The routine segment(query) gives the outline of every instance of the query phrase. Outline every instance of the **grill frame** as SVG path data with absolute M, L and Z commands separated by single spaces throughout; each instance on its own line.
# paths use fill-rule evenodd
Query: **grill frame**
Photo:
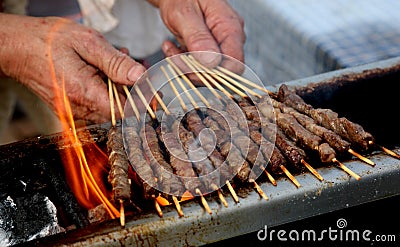
M 206 244 L 230 238 L 262 229 L 266 225 L 270 227 L 362 204 L 400 194 L 400 161 L 378 151 L 366 157 L 377 163 L 375 168 L 357 160 L 342 162 L 361 177 L 361 181 L 357 181 L 335 167 L 326 167 L 318 168 L 318 172 L 324 177 L 325 181 L 320 182 L 310 173 L 301 174 L 296 177 L 302 186 L 298 189 L 288 180 L 284 178 L 279 179 L 277 188 L 268 183 L 259 184 L 270 199 L 267 203 L 253 190 L 237 204 L 227 195 L 229 207 L 225 208 L 217 199 L 207 197 L 209 205 L 213 213 L 211 217 L 196 200 L 182 204 L 185 217 L 179 218 L 174 208 L 170 207 L 163 208 L 164 215 L 161 219 L 154 211 L 131 216 L 127 216 L 125 228 L 120 228 L 119 219 L 91 225 L 85 228 L 73 230 L 61 235 L 55 235 L 32 241 L 36 246 L 99 246 L 119 246 L 123 245 L 154 246 L 168 246 L 172 243 L 176 246 L 189 246 Z M 326 98 L 341 87 L 355 82 L 366 77 L 380 76 L 400 70 L 400 58 L 395 58 L 356 67 L 334 71 L 294 81 L 284 83 L 290 87 L 296 89 L 301 96 L 317 97 L 322 94 Z M 270 91 L 277 91 L 280 84 L 269 86 Z M 392 149 L 399 154 L 400 148 Z

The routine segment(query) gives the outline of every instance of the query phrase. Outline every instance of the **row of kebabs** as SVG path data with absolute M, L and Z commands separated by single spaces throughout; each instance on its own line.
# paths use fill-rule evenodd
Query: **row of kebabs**
M 253 101 L 242 98 L 217 104 L 210 108 L 195 109 L 189 112 L 181 119 L 171 114 L 161 120 L 153 119 L 143 124 L 134 117 L 124 119 L 124 134 L 120 126 L 114 126 L 110 129 L 107 143 L 110 169 L 109 180 L 113 188 L 114 200 L 128 202 L 132 199 L 128 171 L 130 164 L 137 175 L 135 181 L 141 188 L 144 199 L 156 201 L 160 196 L 170 202 L 178 200 L 186 192 L 196 195 L 218 191 L 226 185 L 249 183 L 254 183 L 262 174 L 266 174 L 272 183 L 276 183 L 272 176 L 288 172 L 287 167 L 292 171 L 299 172 L 307 168 L 322 181 L 320 175 L 308 165 L 309 155 L 318 156 L 320 161 L 327 164 L 338 162 L 337 157 L 356 153 L 352 150 L 369 151 L 375 139 L 359 125 L 348 120 L 329 109 L 316 109 L 306 103 L 285 85 L 281 85 L 277 94 L 272 97 L 264 96 Z M 201 132 L 210 130 L 214 132 L 213 138 L 201 138 Z

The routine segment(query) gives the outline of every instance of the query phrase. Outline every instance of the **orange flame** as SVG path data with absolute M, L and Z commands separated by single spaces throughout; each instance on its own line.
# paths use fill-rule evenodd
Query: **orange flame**
M 61 83 L 62 87 L 60 91 L 54 65 L 52 58 L 52 46 L 53 36 L 57 31 L 66 21 L 61 21 L 53 26 L 53 32 L 49 33 L 48 45 L 49 63 L 54 90 L 56 110 L 60 119 L 64 131 L 67 135 L 67 140 L 71 147 L 64 150 L 63 163 L 68 183 L 77 199 L 82 206 L 88 209 L 93 208 L 101 203 L 105 206 L 105 208 L 112 218 L 119 217 L 119 212 L 107 198 L 110 193 L 107 189 L 105 184 L 103 175 L 105 170 L 104 166 L 107 162 L 107 157 L 101 149 L 95 144 L 89 145 L 85 145 L 85 149 L 89 149 L 90 156 L 86 157 L 82 144 L 78 138 L 73 117 L 70 103 L 65 91 L 64 78 Z

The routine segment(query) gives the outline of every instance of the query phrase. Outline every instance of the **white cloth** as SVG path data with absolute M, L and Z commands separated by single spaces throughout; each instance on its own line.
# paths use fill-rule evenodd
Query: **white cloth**
M 83 17 L 83 23 L 88 26 L 89 26 L 102 33 L 107 32 L 113 29 L 118 23 L 118 19 L 114 17 L 111 13 L 111 8 L 113 7 L 115 0 L 78 0 Z
M 117 0 L 112 9 L 112 14 L 119 19 L 119 24 L 112 30 L 104 34 L 107 39 L 113 44 L 120 47 L 125 47 L 129 49 L 130 55 L 136 58 L 144 58 L 153 54 L 161 49 L 162 42 L 166 39 L 172 37 L 172 35 L 166 27 L 161 19 L 158 8 L 155 7 L 145 0 Z
M 165 26 L 161 19 L 158 9 L 145 0 L 78 0 L 84 20 L 84 24 L 93 28 L 103 33 L 107 40 L 116 46 L 128 48 L 130 55 L 136 58 L 143 58 L 152 55 L 161 49 L 161 45 L 164 40 L 173 36 Z

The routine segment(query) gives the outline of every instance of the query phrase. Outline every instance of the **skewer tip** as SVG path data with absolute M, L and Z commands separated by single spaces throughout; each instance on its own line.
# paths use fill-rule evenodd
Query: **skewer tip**
M 324 180 L 322 176 L 307 162 L 305 160 L 301 160 L 301 162 L 315 177 L 321 181 L 323 181 Z
M 372 166 L 375 166 L 375 163 L 369 159 L 365 157 L 351 149 L 348 149 L 348 152 L 355 156 L 366 163 Z
M 250 179 L 249 182 L 252 183 L 253 183 L 254 187 L 259 195 L 264 199 L 267 201 L 269 200 L 269 199 L 262 189 L 261 188 L 254 179 Z
M 232 186 L 230 182 L 229 182 L 227 179 L 226 184 L 233 198 L 236 203 L 239 203 L 239 199 L 238 196 Z
M 184 215 L 184 214 L 181 207 L 179 202 L 177 198 L 175 197 L 177 196 L 172 196 L 173 201 L 177 210 L 179 217 L 183 217 Z
M 276 181 L 270 173 L 265 169 L 264 170 L 264 171 L 268 178 L 271 183 L 275 186 L 277 186 L 277 182 Z
M 123 228 L 125 225 L 125 218 L 124 203 L 122 199 L 120 201 L 119 199 L 120 205 L 120 223 Z
M 201 201 L 206 211 L 211 215 L 212 215 L 212 212 L 206 200 L 200 190 L 198 188 L 194 191 L 200 196 L 201 200 Z
M 155 208 L 157 212 L 160 217 L 163 217 L 163 213 L 159 203 L 158 203 L 156 199 L 154 199 Z
M 383 151 L 387 154 L 395 158 L 400 159 L 400 155 L 393 151 L 383 146 L 376 144 L 374 145 L 376 145 Z
M 223 205 L 227 208 L 228 208 L 228 204 L 223 195 L 221 191 L 218 187 L 217 185 L 213 184 L 212 186 L 214 190 L 216 190 L 218 194 L 218 196 Z
M 338 164 L 339 168 L 340 168 L 346 172 L 347 173 L 354 178 L 359 181 L 361 178 L 360 176 L 351 170 L 342 163 L 335 158 L 332 161 Z
M 297 180 L 287 169 L 285 166 L 281 165 L 280 167 L 285 174 L 292 182 L 297 188 L 301 187 L 300 183 Z

